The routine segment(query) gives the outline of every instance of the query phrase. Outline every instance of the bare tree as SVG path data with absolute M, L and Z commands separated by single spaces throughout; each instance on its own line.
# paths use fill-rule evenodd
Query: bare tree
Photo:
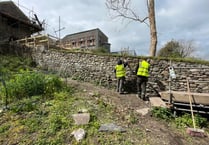
M 150 56 L 154 56 L 156 55 L 157 39 L 156 23 L 155 20 L 155 5 L 154 0 L 147 0 L 148 16 L 144 17 L 145 18 L 140 18 L 138 14 L 130 7 L 131 3 L 131 0 L 106 0 L 106 7 L 116 13 L 115 18 L 120 17 L 126 18 L 131 20 L 141 22 L 139 23 L 144 23 L 149 26 L 150 30 L 150 45 L 149 54 Z M 149 24 L 145 21 L 149 19 Z
M 189 41 L 183 40 L 178 40 L 180 41 L 172 40 L 168 42 L 167 42 L 164 47 L 163 47 L 158 51 L 157 55 L 163 57 L 167 57 L 182 58 L 191 57 L 194 51 L 195 51 L 195 47 L 194 42 L 193 40 L 187 40 Z
M 180 55 L 184 58 L 187 57 L 191 57 L 193 53 L 194 53 L 196 48 L 195 44 L 193 40 L 179 40 L 180 46 L 179 51 Z

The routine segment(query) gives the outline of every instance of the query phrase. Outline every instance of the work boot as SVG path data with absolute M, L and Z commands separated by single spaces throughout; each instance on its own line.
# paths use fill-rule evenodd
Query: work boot
M 141 93 L 139 92 L 137 94 L 139 99 L 140 97 L 141 99 Z
M 136 94 L 137 100 L 139 98 L 138 95 L 139 94 Z
M 145 101 L 146 98 L 144 94 L 142 92 L 141 98 Z
M 124 92 L 119 92 L 119 94 L 124 94 Z

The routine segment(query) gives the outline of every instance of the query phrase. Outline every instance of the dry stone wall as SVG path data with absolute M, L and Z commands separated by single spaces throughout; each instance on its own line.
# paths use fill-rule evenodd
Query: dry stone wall
M 53 50 L 45 50 L 42 48 L 37 48 L 33 53 L 33 59 L 35 60 L 39 67 L 51 72 L 55 72 L 61 76 L 93 83 L 107 87 L 115 88 L 116 84 L 116 80 L 114 72 L 114 68 L 118 60 L 121 56 L 98 55 L 86 53 L 78 53 L 68 52 Z M 186 80 L 187 76 L 190 80 L 191 92 L 204 92 L 209 93 L 209 66 L 205 65 L 191 63 L 181 62 L 171 62 L 172 66 L 178 69 L 174 69 L 176 74 L 176 79 L 171 81 L 171 89 L 178 91 L 187 91 Z M 165 60 L 151 59 L 151 68 L 149 81 L 148 88 L 148 95 L 158 95 L 158 91 L 169 90 L 169 72 L 168 68 L 170 65 L 170 60 Z M 121 59 L 125 59 L 130 63 L 130 68 L 127 67 L 126 87 L 127 89 L 126 91 L 134 93 L 136 92 L 136 85 L 135 83 L 136 77 L 133 72 L 140 59 L 141 58 L 135 57 L 124 57 Z

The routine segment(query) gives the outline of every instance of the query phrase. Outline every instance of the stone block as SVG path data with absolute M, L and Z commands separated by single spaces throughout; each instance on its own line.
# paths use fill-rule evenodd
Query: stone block
M 90 114 L 88 113 L 81 113 L 77 114 L 74 114 L 72 115 L 75 122 L 75 124 L 80 125 L 88 124 L 90 120 Z

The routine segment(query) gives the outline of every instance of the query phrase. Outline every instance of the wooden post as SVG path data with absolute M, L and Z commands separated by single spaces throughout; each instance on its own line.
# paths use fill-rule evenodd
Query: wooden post
M 171 80 L 171 75 L 169 75 L 169 96 L 170 94 L 169 100 L 169 104 L 172 104 L 172 100 L 171 87 L 171 82 L 172 78 Z M 170 61 L 170 68 L 171 66 L 171 59 Z

